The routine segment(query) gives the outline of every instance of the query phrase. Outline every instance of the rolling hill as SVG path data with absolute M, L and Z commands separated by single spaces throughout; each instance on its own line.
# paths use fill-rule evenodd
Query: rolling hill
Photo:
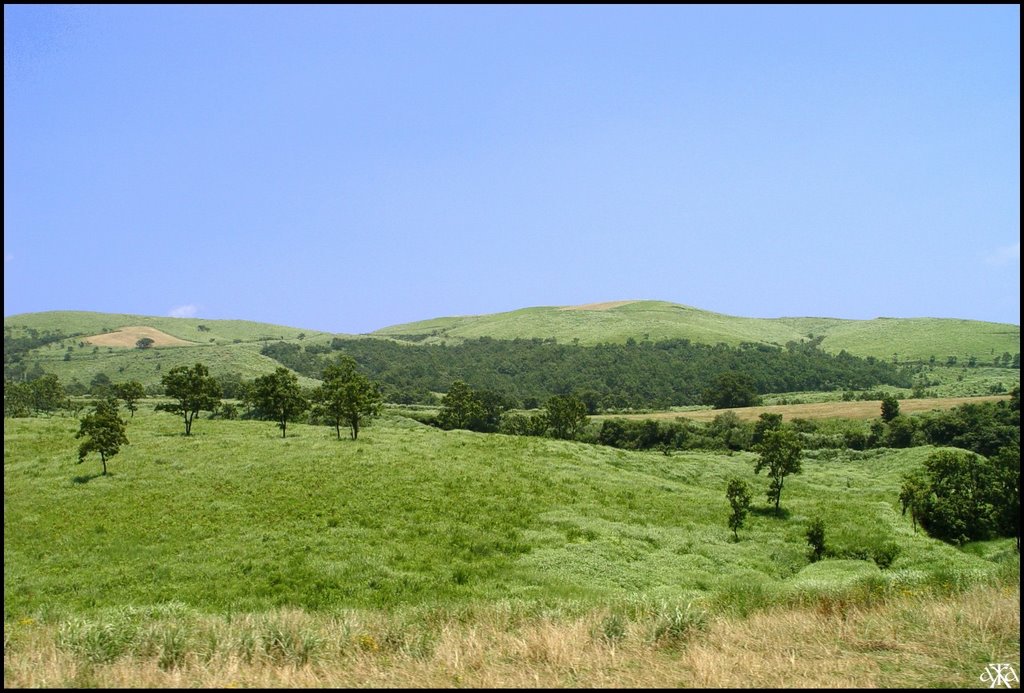
M 802 317 L 794 318 L 748 318 L 725 315 L 669 302 L 645 301 L 623 301 L 564 307 L 536 307 L 485 315 L 441 318 L 387 327 L 372 333 L 379 336 L 423 338 L 427 343 L 490 337 L 496 339 L 533 338 L 554 338 L 561 342 L 579 341 L 583 346 L 606 342 L 624 342 L 630 338 L 641 340 L 687 339 L 700 343 L 737 345 L 744 342 L 761 343 L 783 346 L 790 341 L 806 340 L 811 335 L 824 337 L 820 347 L 831 354 L 844 350 L 854 355 L 889 359 L 896 355 L 900 361 L 928 360 L 932 355 L 942 364 L 950 355 L 964 361 L 973 356 L 984 364 L 1003 352 L 1018 353 L 1020 346 L 1019 325 L 946 318 L 877 318 L 870 320 Z
M 249 379 L 272 371 L 280 363 L 260 353 L 265 344 L 282 341 L 308 347 L 326 345 L 334 339 L 387 339 L 413 348 L 421 344 L 454 344 L 483 337 L 498 339 L 554 339 L 563 344 L 591 345 L 646 340 L 687 339 L 694 343 L 738 345 L 745 342 L 778 346 L 819 338 L 822 350 L 834 354 L 844 350 L 855 356 L 927 362 L 933 356 L 938 366 L 954 356 L 962 366 L 973 358 L 980 365 L 990 365 L 996 356 L 1020 353 L 1019 325 L 944 318 L 877 318 L 869 321 L 828 318 L 749 318 L 730 316 L 663 301 L 619 301 L 581 306 L 537 307 L 486 315 L 438 318 L 382 328 L 368 335 L 336 334 L 250 321 L 160 317 L 75 311 L 55 311 L 15 315 L 4 318 L 6 363 L 7 341 L 50 333 L 52 340 L 21 351 L 24 364 L 57 374 L 65 383 L 76 379 L 85 385 L 100 372 L 117 381 L 132 379 L 154 386 L 169 368 L 202 361 L 215 376 L 233 372 Z M 154 340 L 150 349 L 138 349 L 135 342 L 144 337 Z

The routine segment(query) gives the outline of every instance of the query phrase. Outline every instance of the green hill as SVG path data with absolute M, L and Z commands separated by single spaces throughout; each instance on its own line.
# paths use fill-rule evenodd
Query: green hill
M 1007 352 L 1012 355 L 1020 351 L 1019 325 L 944 318 L 878 318 L 871 320 L 849 320 L 830 318 L 753 318 L 735 317 L 662 301 L 621 301 L 577 307 L 537 307 L 487 315 L 441 318 L 392 326 L 375 331 L 374 335 L 397 337 L 421 337 L 426 342 L 453 341 L 483 337 L 498 339 L 527 338 L 554 338 L 560 342 L 578 340 L 583 345 L 634 340 L 688 339 L 700 343 L 724 343 L 734 346 L 744 342 L 784 345 L 788 342 L 806 340 L 811 335 L 824 337 L 821 347 L 832 354 L 845 350 L 854 355 L 890 359 L 895 355 L 900 361 L 927 360 L 933 355 L 942 364 L 951 355 L 964 362 L 973 356 L 981 363 L 990 364 L 993 358 Z
M 684 453 L 670 456 L 546 439 L 436 430 L 398 417 L 375 422 L 355 441 L 337 441 L 331 428 L 294 424 L 283 440 L 273 422 L 198 419 L 189 438 L 182 435 L 180 418 L 143 407 L 128 423 L 129 445 L 107 463 L 111 473 L 101 477 L 96 458 L 77 465 L 76 418 L 5 419 L 4 589 L 6 618 L 90 612 L 101 608 L 179 603 L 214 614 L 292 606 L 313 610 L 500 602 L 512 598 L 540 604 L 569 600 L 592 606 L 626 600 L 692 600 L 734 607 L 737 599 L 779 602 L 851 586 L 820 571 L 808 583 L 805 532 L 809 517 L 823 516 L 835 551 L 866 556 L 892 543 L 898 556 L 881 573 L 870 558 L 861 562 L 873 587 L 925 585 L 938 580 L 977 580 L 998 570 L 996 563 L 915 532 L 898 507 L 900 476 L 932 452 L 927 448 L 844 453 L 843 460 L 806 458 L 803 473 L 787 479 L 780 518 L 766 508 L 766 478 L 753 475 L 753 454 Z M 736 474 L 753 489 L 754 511 L 736 543 L 727 525 L 726 480 Z M 993 545 L 1012 554 L 1013 540 L 998 540 Z
M 872 320 L 846 320 L 826 318 L 787 318 L 767 319 L 734 317 L 662 301 L 624 301 L 573 307 L 537 307 L 488 315 L 440 318 L 384 328 L 369 335 L 357 337 L 249 321 L 159 317 L 57 310 L 5 317 L 5 364 L 7 360 L 7 339 L 41 338 L 41 343 L 19 355 L 26 369 L 37 366 L 69 383 L 75 380 L 86 385 L 100 372 L 117 381 L 135 379 L 146 385 L 158 385 L 163 373 L 175 366 L 204 362 L 215 376 L 235 372 L 248 379 L 271 372 L 280 363 L 259 353 L 266 344 L 282 341 L 305 346 L 327 344 L 334 338 L 357 339 L 384 338 L 408 345 L 450 343 L 483 337 L 498 339 L 536 338 L 583 345 L 686 338 L 695 343 L 737 345 L 744 342 L 778 345 L 821 337 L 821 349 L 834 354 L 844 350 L 856 356 L 926 362 L 933 356 L 939 366 L 954 356 L 962 366 L 973 358 L 980 365 L 990 365 L 996 356 L 1019 353 L 1019 326 L 957 319 L 919 318 L 879 318 Z M 134 348 L 138 338 L 156 336 L 150 349 Z
M 37 364 L 46 372 L 57 374 L 66 384 L 76 380 L 87 385 L 96 374 L 105 373 L 114 381 L 137 380 L 145 385 L 155 385 L 170 368 L 203 362 L 214 376 L 236 372 L 249 379 L 271 372 L 281 364 L 259 353 L 264 344 L 274 341 L 324 342 L 332 337 L 328 333 L 250 321 L 160 317 L 73 311 L 52 311 L 11 316 L 4 319 L 5 337 L 17 338 L 32 334 L 59 333 L 62 338 L 30 350 L 25 357 L 26 363 Z M 135 335 L 153 336 L 153 331 L 130 328 L 153 328 L 166 336 L 147 349 L 135 348 Z M 310 385 L 315 382 L 303 377 L 303 384 Z
M 5 687 L 237 687 L 406 686 L 553 687 L 706 687 L 713 671 L 720 688 L 735 685 L 889 687 L 916 683 L 922 687 L 971 686 L 990 661 L 1019 663 L 1019 557 L 1010 538 L 957 547 L 929 538 L 899 512 L 901 475 L 920 465 L 932 449 L 807 452 L 801 474 L 787 477 L 781 515 L 769 510 L 752 454 L 634 452 L 558 440 L 433 429 L 395 415 L 375 421 L 355 440 L 335 440 L 331 427 L 293 424 L 283 439 L 273 422 L 200 418 L 185 438 L 179 417 L 154 411 L 149 401 L 128 422 L 129 444 L 107 462 L 110 473 L 102 476 L 95 455 L 77 465 L 77 418 L 60 416 L 4 420 L 4 543 Z M 728 527 L 727 479 L 745 479 L 754 500 L 737 541 Z M 825 520 L 828 559 L 809 562 L 805 528 L 817 516 Z

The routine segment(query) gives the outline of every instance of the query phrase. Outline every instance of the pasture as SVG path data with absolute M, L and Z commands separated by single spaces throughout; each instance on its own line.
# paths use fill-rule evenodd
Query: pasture
M 283 440 L 272 422 L 199 419 L 186 439 L 179 418 L 142 408 L 128 424 L 129 445 L 107 463 L 112 473 L 100 476 L 98 459 L 77 464 L 74 418 L 5 419 L 5 685 L 377 685 L 607 686 L 710 685 L 971 685 L 989 661 L 1019 662 L 1019 560 L 1009 539 L 956 548 L 914 532 L 897 503 L 900 475 L 926 458 L 929 448 L 869 451 L 804 461 L 804 473 L 786 481 L 781 516 L 769 511 L 752 454 L 631 452 L 571 442 L 432 429 L 396 415 L 376 421 L 355 440 L 334 440 L 331 428 L 295 424 Z M 726 479 L 735 474 L 750 483 L 755 505 L 736 543 L 727 525 Z M 815 516 L 823 517 L 836 558 L 813 564 L 807 559 L 806 524 Z

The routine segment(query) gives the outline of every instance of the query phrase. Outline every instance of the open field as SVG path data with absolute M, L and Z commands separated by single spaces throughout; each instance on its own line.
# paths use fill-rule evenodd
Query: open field
M 764 413 L 773 413 L 782 415 L 784 421 L 790 421 L 795 418 L 812 419 L 838 418 L 853 419 L 871 419 L 880 417 L 881 400 L 860 401 L 834 401 L 787 405 L 771 405 L 754 407 L 655 412 L 646 414 L 597 415 L 590 418 L 597 420 L 611 418 L 672 420 L 684 418 L 707 423 L 724 412 L 733 412 L 742 421 L 755 421 Z M 936 398 L 908 399 L 899 401 L 900 413 L 905 414 L 952 409 L 963 404 L 1005 400 L 1010 398 L 1006 395 Z
M 990 661 L 1019 662 L 1019 559 L 1010 540 L 985 541 L 959 549 L 915 532 L 898 510 L 900 475 L 921 464 L 932 449 L 875 450 L 804 462 L 804 473 L 787 479 L 780 516 L 767 509 L 764 477 L 753 475 L 753 454 L 633 452 L 556 440 L 436 430 L 397 416 L 373 422 L 356 441 L 336 440 L 331 428 L 293 424 L 284 440 L 272 422 L 199 419 L 186 439 L 179 417 L 142 408 L 128 424 L 129 445 L 107 463 L 112 473 L 101 477 L 96 458 L 77 465 L 74 418 L 5 419 L 4 493 L 5 685 L 103 685 L 649 686 L 662 685 L 972 685 Z M 751 484 L 755 504 L 737 543 L 726 525 L 725 481 L 735 474 Z M 804 534 L 809 518 L 822 516 L 836 558 L 810 564 Z M 846 555 L 867 555 L 888 545 L 897 552 L 891 565 Z

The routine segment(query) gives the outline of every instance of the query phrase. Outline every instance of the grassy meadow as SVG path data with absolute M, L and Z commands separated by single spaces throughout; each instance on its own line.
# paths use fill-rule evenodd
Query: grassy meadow
M 683 305 L 660 301 L 617 301 L 593 306 L 537 307 L 486 315 L 441 318 L 387 327 L 372 333 L 381 336 L 408 335 L 430 335 L 425 341 L 447 341 L 485 337 L 499 339 L 555 337 L 560 343 L 577 340 L 584 346 L 604 342 L 624 342 L 630 338 L 641 340 L 687 339 L 699 343 L 738 345 L 743 342 L 783 345 L 790 341 L 806 340 L 810 334 L 824 337 L 820 347 L 826 352 L 837 353 L 843 350 L 855 355 L 890 360 L 895 354 L 900 361 L 928 361 L 932 355 L 942 364 L 951 355 L 965 362 L 972 355 L 985 364 L 1004 352 L 1019 353 L 1020 333 L 1018 325 L 940 318 L 877 318 L 870 320 L 849 320 L 830 318 L 750 318 L 725 315 Z
M 804 459 L 804 473 L 787 478 L 779 516 L 770 510 L 751 454 L 633 452 L 557 440 L 437 430 L 393 414 L 376 421 L 355 440 L 336 440 L 332 428 L 291 424 L 285 439 L 272 422 L 198 419 L 188 438 L 179 419 L 144 406 L 129 422 L 128 440 L 102 477 L 98 458 L 77 465 L 77 420 L 71 417 L 4 419 L 5 686 L 905 686 L 973 686 L 989 662 L 1019 663 L 1019 559 L 1009 539 L 953 547 L 914 531 L 898 509 L 900 474 L 922 463 L 931 449 L 875 450 Z M 726 481 L 733 474 L 749 482 L 755 502 L 737 542 L 727 526 Z M 835 558 L 810 564 L 804 534 L 808 521 L 822 516 Z

